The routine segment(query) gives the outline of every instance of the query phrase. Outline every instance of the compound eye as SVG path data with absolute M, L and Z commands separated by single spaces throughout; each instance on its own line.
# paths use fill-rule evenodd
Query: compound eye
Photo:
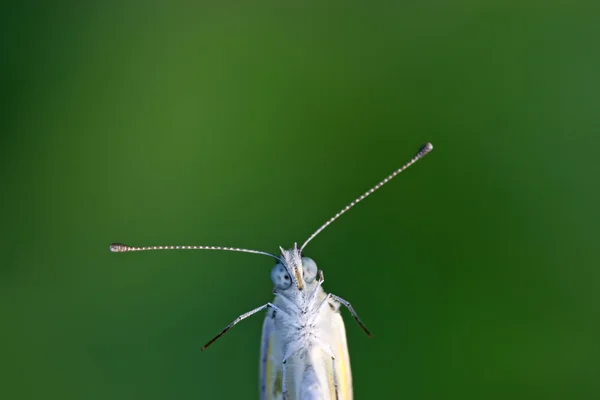
M 316 277 L 318 272 L 318 268 L 316 264 L 312 259 L 307 257 L 303 257 L 302 260 L 304 277 L 304 281 L 308 283 L 312 282 L 314 281 Z
M 276 288 L 279 289 L 284 290 L 290 287 L 292 283 L 291 279 L 285 267 L 281 263 L 277 263 L 271 272 L 271 278 Z

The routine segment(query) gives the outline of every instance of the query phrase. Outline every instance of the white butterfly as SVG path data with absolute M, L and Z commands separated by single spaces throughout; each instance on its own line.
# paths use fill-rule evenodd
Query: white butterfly
M 322 287 L 324 280 L 323 273 L 312 259 L 303 256 L 302 252 L 306 245 L 325 228 L 360 201 L 371 194 L 432 150 L 432 144 L 426 143 L 419 151 L 415 157 L 348 205 L 330 219 L 309 237 L 299 249 L 296 243 L 292 249 L 286 250 L 280 247 L 281 256 L 255 250 L 214 246 L 165 246 L 133 247 L 120 244 L 112 244 L 109 249 L 114 252 L 122 252 L 175 249 L 226 250 L 268 255 L 278 261 L 271 273 L 274 289 L 275 299 L 238 317 L 202 348 L 204 350 L 240 321 L 263 310 L 268 310 L 263 326 L 260 354 L 259 392 L 261 400 L 334 400 L 353 399 L 352 379 L 344 324 L 340 314 L 340 307 L 345 306 L 366 333 L 372 336 L 359 318 L 349 302 L 333 294 L 325 292 Z

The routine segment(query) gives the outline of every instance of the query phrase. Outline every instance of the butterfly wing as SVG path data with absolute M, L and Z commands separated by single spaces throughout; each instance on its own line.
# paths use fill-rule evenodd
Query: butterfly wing
M 338 394 L 340 400 L 352 400 L 353 398 L 352 380 L 349 355 L 347 343 L 345 327 L 341 316 L 339 312 L 334 312 L 331 317 L 332 335 L 330 339 L 332 349 L 336 357 L 335 364 L 336 368 L 335 372 L 338 385 Z
M 320 349 L 318 355 L 313 356 L 313 365 L 317 366 L 320 363 L 324 363 L 326 368 L 324 374 L 327 378 L 325 383 L 329 389 L 332 399 L 336 399 L 334 382 L 337 382 L 337 399 L 342 400 L 353 400 L 353 395 L 352 380 L 349 355 L 347 344 L 345 327 L 338 306 L 334 309 L 329 309 L 323 310 L 322 316 L 319 320 L 320 331 L 318 335 L 320 338 L 322 345 L 327 345 L 335 357 L 335 361 L 331 361 L 329 353 Z M 332 362 L 335 362 L 335 368 L 332 368 Z
M 353 395 L 351 370 L 344 323 L 338 306 L 332 309 L 328 307 L 324 309 L 317 323 L 320 341 L 309 349 L 300 349 L 289 357 L 286 370 L 286 378 L 288 393 L 287 398 L 291 400 L 299 396 L 299 400 L 303 400 L 315 398 L 324 399 L 336 399 L 334 381 L 338 386 L 338 400 L 353 400 Z M 283 357 L 283 346 L 280 335 L 281 331 L 277 331 L 274 317 L 272 312 L 268 312 L 263 325 L 260 352 L 259 384 L 260 400 L 282 400 L 282 383 L 283 373 L 281 361 Z M 328 346 L 329 351 L 322 349 L 322 345 Z M 335 354 L 335 361 L 331 360 L 331 353 Z M 335 369 L 331 363 L 335 362 Z
M 259 384 L 260 400 L 282 400 L 282 371 L 281 364 L 274 361 L 275 355 L 280 353 L 279 345 L 275 339 L 275 327 L 274 320 L 270 312 L 268 313 L 263 324 L 260 353 Z

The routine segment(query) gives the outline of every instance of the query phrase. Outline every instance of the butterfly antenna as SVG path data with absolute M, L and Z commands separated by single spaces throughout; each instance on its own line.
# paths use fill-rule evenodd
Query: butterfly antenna
M 133 252 L 142 251 L 165 250 L 211 250 L 230 251 L 248 253 L 266 255 L 274 258 L 281 262 L 280 258 L 272 254 L 265 252 L 256 250 L 230 247 L 214 246 L 200 246 L 196 245 L 192 246 L 157 246 L 135 247 L 117 243 L 113 243 L 110 246 L 110 252 Z
M 300 251 L 302 251 L 310 241 L 328 226 L 358 203 L 380 188 L 396 176 L 408 168 L 429 153 L 433 148 L 432 143 L 427 143 L 422 146 L 414 157 L 407 163 L 393 172 L 388 176 L 359 197 L 350 203 L 326 222 L 307 239 L 301 247 Z

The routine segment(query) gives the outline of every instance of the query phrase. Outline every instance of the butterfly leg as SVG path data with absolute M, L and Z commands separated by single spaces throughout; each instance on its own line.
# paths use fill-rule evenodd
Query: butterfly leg
M 336 361 L 335 356 L 331 355 L 332 366 L 332 370 L 334 382 L 335 398 L 335 400 L 339 400 L 338 383 L 338 376 L 336 370 Z
M 282 363 L 282 399 L 285 400 L 287 399 L 287 389 L 286 382 L 287 376 L 286 365 L 287 361 L 285 358 Z
M 323 309 L 328 303 L 328 302 L 333 296 L 330 292 L 320 304 L 310 321 L 310 325 L 314 327 L 317 319 Z
M 318 273 L 318 277 L 317 284 L 313 292 L 309 301 L 308 302 L 308 307 L 312 307 L 313 304 L 316 300 L 317 294 L 319 293 L 319 289 L 322 285 L 324 281 L 323 271 L 319 269 Z
M 286 367 L 288 358 L 297 352 L 301 347 L 301 342 L 294 342 L 288 346 L 282 361 L 282 396 L 283 400 L 287 399 L 287 374 Z
M 329 294 L 329 296 L 338 302 L 346 307 L 350 312 L 353 317 L 359 325 L 364 332 L 370 337 L 372 337 L 372 335 L 360 319 L 349 302 L 335 295 L 331 294 Z
M 280 313 L 289 317 L 289 315 L 279 308 L 271 303 L 266 304 L 243 314 L 238 317 L 231 323 L 227 326 L 217 335 L 207 343 L 203 346 L 201 350 L 204 350 L 218 339 L 230 329 L 238 323 L 247 318 L 267 308 L 271 308 L 275 310 Z

